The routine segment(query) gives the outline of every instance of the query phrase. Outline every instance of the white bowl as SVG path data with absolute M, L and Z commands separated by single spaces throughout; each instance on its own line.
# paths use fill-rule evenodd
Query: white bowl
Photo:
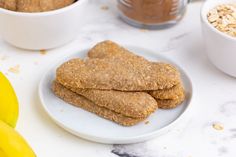
M 85 7 L 87 0 L 80 0 L 69 6 L 56 10 L 52 11 L 37 13 L 28 13 L 16 12 L 0 8 L 0 34 L 4 40 L 13 45 L 20 48 L 36 50 L 49 49 L 57 47 L 66 44 L 77 36 L 79 28 L 81 27 L 83 19 Z
M 203 37 L 205 41 L 206 50 L 208 55 L 208 57 L 213 64 L 219 69 L 227 74 L 236 77 L 236 37 L 232 37 L 218 30 L 208 22 L 207 15 L 207 14 L 211 9 L 220 4 L 232 3 L 232 2 L 236 3 L 236 0 L 209 0 L 204 3 L 204 4 L 201 11 L 201 20 L 203 33 Z

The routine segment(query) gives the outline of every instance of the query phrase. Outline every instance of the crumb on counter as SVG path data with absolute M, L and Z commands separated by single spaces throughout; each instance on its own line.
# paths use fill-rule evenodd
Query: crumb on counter
M 40 50 L 40 54 L 45 55 L 47 54 L 47 51 L 45 50 Z
M 109 10 L 109 7 L 105 5 L 104 5 L 99 8 L 102 10 Z
M 150 123 L 150 121 L 146 121 L 145 124 L 146 125 Z
M 146 29 L 140 29 L 141 32 L 148 32 L 150 30 Z
M 2 61 L 6 60 L 10 57 L 3 55 L 5 56 L 1 56 L 0 59 Z
M 216 130 L 220 131 L 224 130 L 224 128 L 222 124 L 218 123 L 215 123 L 211 126 Z
M 17 66 L 11 67 L 7 70 L 12 73 L 18 74 L 20 71 L 20 65 L 15 65 Z

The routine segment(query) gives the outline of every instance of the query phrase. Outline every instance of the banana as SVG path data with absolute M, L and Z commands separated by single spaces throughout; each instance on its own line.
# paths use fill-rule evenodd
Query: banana
M 13 128 L 15 127 L 18 117 L 18 101 L 15 92 L 7 78 L 0 72 L 0 157 L 36 157 L 36 156 L 33 151 L 27 143 Z
M 0 72 L 0 120 L 4 121 L 6 123 L 12 127 L 15 127 L 17 122 L 19 109 L 18 108 L 18 101 L 15 93 L 14 90 L 11 85 L 7 78 Z
M 36 157 L 36 156 L 33 151 L 24 139 L 12 128 L 8 125 L 2 121 L 0 119 L 0 157 Z
M 3 151 L 3 150 L 0 149 L 0 157 L 8 157 Z

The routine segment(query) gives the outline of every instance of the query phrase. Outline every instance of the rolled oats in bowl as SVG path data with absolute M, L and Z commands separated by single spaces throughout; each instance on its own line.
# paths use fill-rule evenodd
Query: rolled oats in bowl
M 236 3 L 230 3 L 228 4 L 222 4 L 217 6 L 209 11 L 207 15 L 207 18 L 210 24 L 214 26 L 217 29 L 222 32 L 234 37 L 236 37 Z

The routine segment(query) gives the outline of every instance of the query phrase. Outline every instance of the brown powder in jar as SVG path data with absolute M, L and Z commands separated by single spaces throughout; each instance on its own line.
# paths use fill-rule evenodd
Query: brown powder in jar
M 179 4 L 179 0 L 119 0 L 118 7 L 122 12 L 124 15 L 132 19 L 140 22 L 149 24 L 154 23 L 163 23 L 167 21 L 173 20 L 178 18 Z

